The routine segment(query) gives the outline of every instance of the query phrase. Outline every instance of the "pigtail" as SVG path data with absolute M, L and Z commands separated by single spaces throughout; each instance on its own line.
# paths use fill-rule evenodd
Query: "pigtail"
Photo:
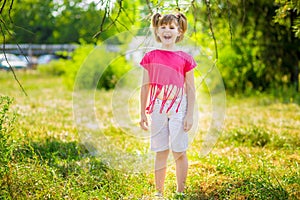
M 183 35 L 186 31 L 187 29 L 187 19 L 185 15 L 181 13 L 177 13 L 179 14 L 176 14 L 176 18 L 177 16 L 179 26 L 182 32 Z
M 176 16 L 178 23 L 181 34 L 181 35 L 177 37 L 176 42 L 182 41 L 184 37 L 184 35 L 187 30 L 187 19 L 185 15 L 181 13 L 178 13 L 174 16 Z
M 159 26 L 159 22 L 161 15 L 162 14 L 157 13 L 153 15 L 152 20 L 152 27 L 157 28 Z
M 158 13 L 157 13 L 153 15 L 152 18 L 152 22 L 153 32 L 155 36 L 155 38 L 157 42 L 161 42 L 161 41 L 158 35 L 157 34 L 157 30 L 159 26 L 160 19 L 162 15 Z

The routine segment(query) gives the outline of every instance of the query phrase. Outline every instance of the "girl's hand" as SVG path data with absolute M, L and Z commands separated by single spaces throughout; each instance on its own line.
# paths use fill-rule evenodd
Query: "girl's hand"
M 185 132 L 187 132 L 192 128 L 193 124 L 193 115 L 186 115 L 186 117 L 184 119 L 184 127 L 183 127 Z
M 141 118 L 139 123 L 142 129 L 147 131 L 149 126 L 148 123 L 148 119 L 146 115 L 147 114 L 141 114 Z

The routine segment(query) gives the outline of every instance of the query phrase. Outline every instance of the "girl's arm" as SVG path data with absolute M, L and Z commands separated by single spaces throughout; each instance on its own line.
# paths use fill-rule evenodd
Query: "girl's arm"
M 184 121 L 184 129 L 186 132 L 190 130 L 192 127 L 193 123 L 193 119 L 195 99 L 195 91 L 194 76 L 194 72 L 195 71 L 191 70 L 190 71 L 186 73 L 185 80 L 186 87 L 187 101 L 187 112 Z
M 140 97 L 140 116 L 141 114 L 140 124 L 141 128 L 145 130 L 148 130 L 148 120 L 146 114 L 146 109 L 147 101 L 149 93 L 149 76 L 147 70 L 143 70 L 143 78 L 141 90 Z

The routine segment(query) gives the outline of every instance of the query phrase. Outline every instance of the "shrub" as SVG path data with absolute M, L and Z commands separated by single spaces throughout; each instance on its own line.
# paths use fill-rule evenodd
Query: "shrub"
M 120 79 L 125 73 L 129 71 L 131 67 L 126 61 L 125 57 L 123 56 L 122 56 L 118 58 L 113 62 L 109 65 L 103 73 L 97 85 L 97 88 L 100 89 L 102 88 L 107 89 L 113 89 L 116 85 Z
M 4 194 L 0 196 L 4 197 L 9 196 L 9 193 L 11 193 L 10 182 L 11 184 L 10 171 L 10 164 L 9 164 L 13 158 L 13 157 L 12 153 L 15 147 L 14 146 L 14 140 L 12 140 L 10 132 L 12 130 L 15 117 L 10 115 L 9 112 L 9 108 L 12 103 L 12 99 L 6 96 L 0 96 L 0 178 L 1 176 L 0 183 L 1 187 L 0 194 Z
M 130 70 L 131 66 L 127 62 L 124 56 L 117 54 L 119 53 L 106 51 L 105 47 L 97 47 L 90 53 L 82 64 L 83 65 L 73 65 L 74 67 L 78 67 L 76 71 L 75 69 L 72 73 L 76 72 L 76 75 L 71 75 L 75 78 L 76 77 L 75 83 L 75 87 L 79 89 L 110 89 L 114 88 L 117 83 L 124 74 Z
M 11 135 L 12 134 L 9 134 L 13 128 L 13 124 L 15 119 L 15 115 L 11 116 L 9 113 L 9 108 L 13 101 L 12 99 L 6 96 L 0 96 L 0 150 L 1 148 L 0 155 L 0 161 L 1 165 L 0 166 L 6 166 L 8 161 L 10 160 L 10 157 L 12 148 L 10 143 L 12 142 Z M 1 168 L 0 172 L 2 172 Z
M 37 69 L 38 69 L 38 71 L 44 74 L 56 76 L 60 76 L 65 74 L 67 65 L 67 61 L 63 60 L 54 60 L 47 64 L 45 64 L 39 65 Z
M 69 60 L 65 60 L 65 66 L 66 66 L 65 70 L 64 79 L 64 83 L 68 88 L 73 89 L 77 73 L 78 73 L 78 71 L 84 62 L 87 57 L 93 49 L 95 47 L 92 45 L 82 45 L 75 49 L 75 50 L 72 55 L 72 58 Z

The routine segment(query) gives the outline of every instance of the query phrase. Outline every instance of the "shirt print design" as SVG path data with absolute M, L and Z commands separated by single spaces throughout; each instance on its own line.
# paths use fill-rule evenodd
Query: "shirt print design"
M 179 102 L 175 111 L 178 112 L 184 93 L 185 74 L 189 71 L 196 67 L 196 63 L 192 56 L 182 51 L 153 50 L 145 54 L 145 55 L 140 63 L 148 72 L 149 76 L 149 83 L 150 95 L 149 104 L 146 108 L 147 113 L 152 114 L 155 101 L 161 92 L 163 92 L 162 104 L 160 110 L 161 114 L 165 105 L 171 94 L 174 96 L 166 111 L 167 113 L 171 109 L 177 99 L 180 98 Z

